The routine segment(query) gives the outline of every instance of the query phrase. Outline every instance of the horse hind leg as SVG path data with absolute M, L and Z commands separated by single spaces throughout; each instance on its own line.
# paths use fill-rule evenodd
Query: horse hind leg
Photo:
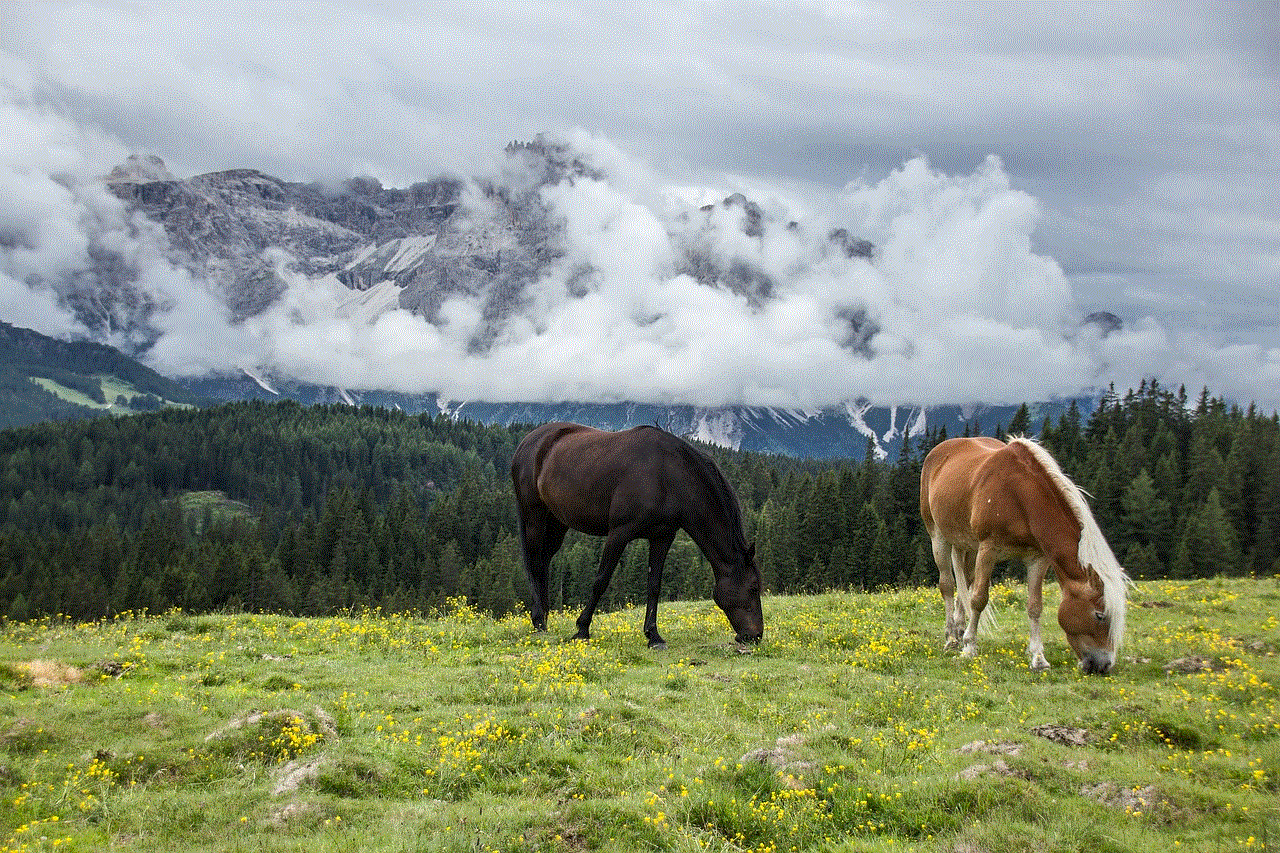
M 957 609 L 960 605 L 956 600 L 956 579 L 952 564 L 953 548 L 944 538 L 935 535 L 932 539 L 933 554 L 939 573 L 939 587 L 944 606 L 945 624 L 944 649 L 953 649 L 959 647 L 959 640 L 964 625 L 958 621 L 962 613 Z
M 530 617 L 535 631 L 542 632 L 547 630 L 547 617 L 551 603 L 549 589 L 550 562 L 561 546 L 567 532 L 566 528 L 544 511 L 522 521 L 522 551 L 531 597 Z
M 1033 671 L 1049 669 L 1050 665 L 1045 656 L 1041 632 L 1041 617 L 1043 602 L 1043 582 L 1047 573 L 1048 561 L 1042 557 L 1030 561 L 1027 566 L 1027 610 L 1029 622 L 1029 635 L 1028 652 L 1030 667 Z

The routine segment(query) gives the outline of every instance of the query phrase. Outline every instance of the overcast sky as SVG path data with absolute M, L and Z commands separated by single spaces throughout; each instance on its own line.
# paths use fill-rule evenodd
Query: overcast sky
M 621 152 L 654 183 L 721 190 L 746 189 L 797 211 L 866 210 L 868 194 L 909 206 L 913 187 L 972 186 L 1030 201 L 1012 236 L 1027 243 L 1020 256 L 1060 267 L 1064 293 L 1051 269 L 1042 287 L 1079 314 L 1109 310 L 1154 344 L 1120 379 L 1173 362 L 1188 384 L 1280 406 L 1280 51 L 1280 8 L 1275 3 L 1125 4 L 601 3 L 385 3 L 6 3 L 0 11 L 0 150 L 11 190 L 31 171 L 103 174 L 130 152 L 158 153 L 177 177 L 247 166 L 295 181 L 371 174 L 396 187 L 445 172 L 491 174 L 507 141 L 576 128 Z M 14 321 L 36 309 L 0 295 Z

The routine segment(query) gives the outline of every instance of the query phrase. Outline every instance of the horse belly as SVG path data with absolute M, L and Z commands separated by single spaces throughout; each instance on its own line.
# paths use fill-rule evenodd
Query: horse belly
M 602 536 L 608 534 L 608 501 L 601 496 L 591 494 L 595 490 L 575 488 L 562 479 L 550 478 L 544 474 L 537 480 L 539 499 L 550 514 L 566 527 L 591 535 Z

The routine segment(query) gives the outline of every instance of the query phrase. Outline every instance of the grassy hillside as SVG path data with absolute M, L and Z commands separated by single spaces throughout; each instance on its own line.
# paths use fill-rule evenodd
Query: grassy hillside
M 664 604 L 660 615 L 669 650 L 645 649 L 636 609 L 599 616 L 591 643 L 563 643 L 575 614 L 555 613 L 550 637 L 532 635 L 524 618 L 489 620 L 460 603 L 431 620 L 370 613 L 312 620 L 269 616 L 134 616 L 88 625 L 10 622 L 0 636 L 0 833 L 6 850 L 130 850 L 761 851 L 1072 851 L 1273 850 L 1280 846 L 1280 587 L 1275 579 L 1140 582 L 1131 596 L 1130 634 L 1112 677 L 1083 677 L 1050 617 L 1045 625 L 1052 670 L 1033 674 L 1025 661 L 1024 588 L 1000 585 L 993 596 L 1001 622 L 971 661 L 941 651 L 941 607 L 935 590 L 767 598 L 764 644 L 748 655 L 733 646 L 725 618 L 710 602 Z
M 108 412 L 119 415 L 153 410 L 168 405 L 196 405 L 208 402 L 110 346 L 86 341 L 62 341 L 0 321 L 0 398 L 0 427 L 14 427 L 54 420 L 94 417 Z

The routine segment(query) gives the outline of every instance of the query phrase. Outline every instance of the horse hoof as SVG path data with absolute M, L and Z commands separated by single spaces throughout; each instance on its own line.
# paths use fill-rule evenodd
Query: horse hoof
M 590 638 L 589 632 L 579 631 L 566 639 L 566 642 L 583 641 L 588 641 Z
M 960 644 L 955 638 L 950 638 L 945 641 L 943 649 L 946 651 L 953 650 L 959 648 Z
M 1041 658 L 1041 659 L 1032 661 L 1030 668 L 1034 671 L 1047 671 L 1050 667 L 1049 662 L 1045 659 Z
M 648 643 L 648 647 L 653 650 L 665 650 L 667 646 L 666 642 L 662 640 L 658 640 L 656 641 L 651 641 Z

